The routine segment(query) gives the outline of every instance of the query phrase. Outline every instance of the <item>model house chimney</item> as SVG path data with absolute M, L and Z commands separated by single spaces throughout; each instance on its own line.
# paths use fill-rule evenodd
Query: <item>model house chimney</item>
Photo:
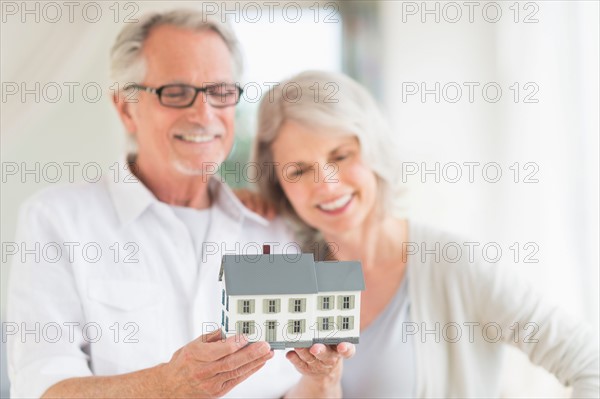
M 263 253 L 264 255 L 269 254 L 270 254 L 270 245 L 266 244 L 263 244 Z

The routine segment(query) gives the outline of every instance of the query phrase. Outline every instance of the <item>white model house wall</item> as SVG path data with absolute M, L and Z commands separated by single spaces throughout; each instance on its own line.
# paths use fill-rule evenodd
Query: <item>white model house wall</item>
M 334 292 L 323 292 L 316 294 L 316 303 L 315 320 L 317 325 L 315 329 L 316 333 L 315 338 L 321 340 L 359 337 L 360 333 L 360 309 L 361 291 L 338 291 Z M 323 309 L 323 297 L 329 297 L 329 309 Z M 326 323 L 330 326 L 333 321 L 333 329 L 324 329 L 323 323 L 325 318 L 329 319 Z M 345 296 L 350 298 L 347 308 L 343 305 Z
M 250 329 L 247 334 L 250 341 L 256 341 L 263 340 L 271 342 L 294 342 L 300 344 L 312 343 L 316 326 L 316 294 L 294 294 L 292 295 L 249 295 L 229 296 L 229 311 L 227 316 L 229 323 L 226 335 L 230 336 L 242 331 L 242 326 L 237 323 L 249 322 Z M 269 313 L 269 301 L 275 301 L 275 313 Z M 246 304 L 250 309 L 250 313 L 245 313 L 246 309 L 241 309 L 245 305 L 243 301 L 250 301 L 250 304 Z M 268 332 L 268 322 L 275 322 L 275 329 Z M 295 300 L 300 300 L 300 311 L 295 311 Z
M 222 327 L 227 337 L 239 333 L 245 333 L 250 341 L 260 341 L 296 343 L 297 347 L 308 346 L 315 342 L 325 342 L 342 338 L 359 338 L 360 324 L 360 299 L 361 291 L 341 292 L 343 291 L 312 294 L 275 295 L 227 295 L 226 291 L 222 291 Z M 324 306 L 324 298 L 328 298 L 325 302 L 330 306 Z M 299 312 L 297 301 L 300 301 Z M 224 282 L 221 288 L 226 288 Z

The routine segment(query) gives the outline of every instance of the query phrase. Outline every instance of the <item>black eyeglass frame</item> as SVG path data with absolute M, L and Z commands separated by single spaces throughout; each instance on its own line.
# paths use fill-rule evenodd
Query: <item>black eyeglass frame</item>
M 186 84 L 168 84 L 155 88 L 138 84 L 130 84 L 125 87 L 124 90 L 132 89 L 132 88 L 145 91 L 150 93 L 157 94 L 160 104 L 166 107 L 173 108 L 187 108 L 192 106 L 195 102 L 199 92 L 202 92 L 208 95 L 208 90 L 225 84 L 232 85 L 225 83 L 221 83 L 217 84 L 214 84 L 203 87 L 197 87 Z M 194 89 L 195 93 L 189 104 L 185 105 L 175 105 L 163 103 L 161 94 L 164 89 L 170 87 L 181 87 Z M 236 104 L 218 105 L 214 105 L 207 100 L 207 103 L 213 107 L 218 108 L 225 108 L 237 105 L 242 97 L 243 89 L 237 84 L 231 84 L 239 91 Z

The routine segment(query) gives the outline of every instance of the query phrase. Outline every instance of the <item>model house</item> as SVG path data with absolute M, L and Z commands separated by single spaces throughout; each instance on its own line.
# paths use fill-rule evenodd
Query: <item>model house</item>
M 262 255 L 223 255 L 219 278 L 221 289 L 222 316 L 221 325 L 226 336 L 242 333 L 247 335 L 250 341 L 268 341 L 273 349 L 309 347 L 315 343 L 334 344 L 342 342 L 358 343 L 360 322 L 360 295 L 365 286 L 360 262 L 350 261 L 315 262 L 312 254 L 294 254 L 288 255 L 270 254 L 266 245 Z

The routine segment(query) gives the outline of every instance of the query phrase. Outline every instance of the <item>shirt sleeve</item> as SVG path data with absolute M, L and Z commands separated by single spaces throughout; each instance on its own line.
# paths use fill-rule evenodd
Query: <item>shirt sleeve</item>
M 88 362 L 89 358 L 87 351 L 89 347 L 84 336 L 85 320 L 77 287 L 72 265 L 69 261 L 69 249 L 62 238 L 61 230 L 68 226 L 68 221 L 59 222 L 48 207 L 41 200 L 27 202 L 20 211 L 16 240 L 13 244 L 13 251 L 8 287 L 7 316 L 5 327 L 7 344 L 8 372 L 11 384 L 11 397 L 40 397 L 48 388 L 64 379 L 92 375 Z
M 572 397 L 581 398 L 597 398 L 600 392 L 600 378 L 598 338 L 587 323 L 575 319 L 562 309 L 549 303 L 525 281 L 519 278 L 518 273 L 511 268 L 505 268 L 494 265 L 473 265 L 475 270 L 473 284 L 479 287 L 478 297 L 487 299 L 480 302 L 479 312 L 481 320 L 495 320 L 500 326 L 501 331 L 510 333 L 501 335 L 506 343 L 516 346 L 528 356 L 532 363 L 543 367 L 555 375 L 562 384 L 573 387 Z

